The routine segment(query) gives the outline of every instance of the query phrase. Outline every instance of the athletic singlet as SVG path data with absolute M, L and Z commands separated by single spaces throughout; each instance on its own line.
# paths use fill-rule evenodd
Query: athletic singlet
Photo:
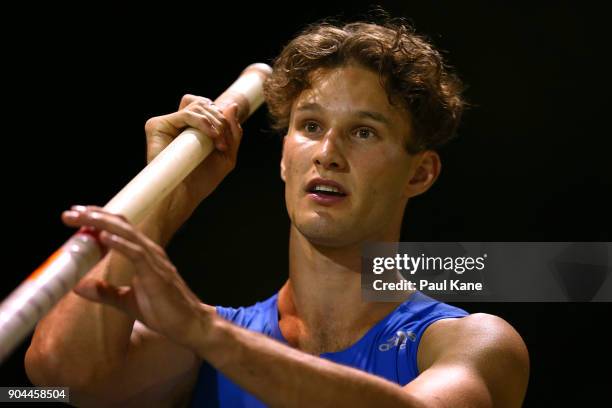
M 375 325 L 353 345 L 341 351 L 321 354 L 320 357 L 341 364 L 347 365 L 384 378 L 404 386 L 418 376 L 417 357 L 417 348 L 422 335 L 428 326 L 438 320 L 446 318 L 454 318 L 466 316 L 467 312 L 461 309 L 435 300 L 417 291 L 412 294 L 408 299 Z M 263 403 L 235 384 L 221 373 L 204 361 L 200 369 L 197 382 L 192 395 L 191 407 L 238 407 L 252 408 L 266 407 Z M 224 318 L 238 325 L 253 331 L 265 334 L 287 345 L 281 333 L 278 322 L 277 293 L 267 300 L 248 307 L 230 308 L 217 306 L 217 313 Z

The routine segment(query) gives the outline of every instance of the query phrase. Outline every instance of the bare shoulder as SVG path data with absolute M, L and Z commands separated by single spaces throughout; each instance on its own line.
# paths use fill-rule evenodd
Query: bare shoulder
M 462 366 L 485 384 L 493 400 L 507 400 L 517 395 L 525 395 L 529 374 L 529 357 L 526 345 L 518 332 L 507 322 L 498 316 L 482 313 L 477 313 L 461 318 L 440 320 L 432 324 L 424 333 L 418 352 L 418 363 L 421 373 L 433 366 Z
M 452 335 L 467 334 L 472 333 L 481 335 L 485 335 L 485 338 L 495 337 L 500 338 L 507 338 L 515 341 L 522 340 L 519 334 L 510 324 L 500 317 L 494 315 L 483 313 L 475 313 L 461 318 L 441 319 L 430 326 L 425 334 L 434 336 L 443 332 L 445 336 Z
M 423 361 L 424 365 L 443 354 L 459 350 L 464 355 L 479 359 L 494 356 L 498 359 L 503 357 L 514 358 L 528 365 L 528 355 L 526 346 L 520 334 L 507 322 L 498 316 L 482 313 L 475 313 L 462 318 L 444 319 L 437 321 L 427 328 L 421 341 L 419 352 L 423 351 Z

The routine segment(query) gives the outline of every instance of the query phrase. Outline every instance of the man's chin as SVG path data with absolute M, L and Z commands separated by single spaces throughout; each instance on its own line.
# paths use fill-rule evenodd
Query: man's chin
M 306 240 L 312 245 L 316 247 L 335 248 L 341 248 L 346 246 L 345 240 L 341 240 L 334 237 L 330 237 L 328 236 L 324 237 L 318 236 L 305 236 Z
M 312 223 L 297 224 L 296 228 L 303 237 L 310 243 L 316 246 L 320 246 L 334 248 L 338 248 L 348 246 L 354 244 L 355 238 L 354 228 L 350 231 L 337 225 L 331 225 L 327 222 L 316 222 Z

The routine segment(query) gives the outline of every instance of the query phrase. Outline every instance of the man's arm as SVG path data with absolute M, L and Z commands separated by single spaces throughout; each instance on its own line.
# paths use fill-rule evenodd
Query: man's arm
M 182 347 L 149 329 L 131 317 L 110 306 L 89 301 L 70 291 L 38 324 L 25 358 L 25 369 L 32 383 L 43 386 L 69 386 L 71 393 L 71 402 L 79 406 L 104 407 L 119 403 L 123 406 L 129 406 L 128 401 L 157 405 L 161 402 L 173 401 L 187 395 L 195 382 L 201 361 L 190 349 Z M 118 253 L 111 251 L 84 279 L 92 281 L 101 280 L 116 286 L 130 285 L 133 274 L 133 265 Z M 154 216 L 150 216 L 139 226 L 142 233 L 157 241 L 161 239 Z M 81 287 L 92 288 L 85 281 L 80 282 Z
M 424 332 L 418 352 L 418 366 L 421 373 L 416 379 L 405 386 L 404 390 L 420 398 L 426 398 L 432 402 L 432 406 L 473 407 L 521 407 L 525 395 L 529 374 L 529 358 L 527 349 L 522 339 L 512 326 L 499 317 L 486 314 L 475 314 L 459 319 L 444 319 L 433 324 Z
M 469 317 L 436 322 L 426 330 L 419 352 L 419 366 L 425 368 L 420 376 L 404 387 L 367 373 L 303 353 L 262 335 L 253 333 L 218 318 L 211 320 L 205 317 L 201 344 L 197 353 L 235 382 L 271 406 L 364 407 L 499 407 L 517 407 L 521 405 L 528 379 L 528 355 L 520 336 L 502 319 L 485 315 L 475 315 Z
M 195 382 L 201 361 L 191 349 L 183 346 L 172 339 L 139 323 L 141 313 L 127 314 L 112 307 L 119 294 L 138 310 L 149 307 L 130 290 L 141 283 L 137 272 L 143 261 L 141 256 L 136 263 L 120 251 L 111 250 L 96 267 L 39 322 L 25 357 L 25 367 L 30 380 L 37 385 L 71 387 L 71 401 L 81 406 L 110 406 L 115 403 L 124 406 L 167 406 L 185 399 Z M 224 114 L 208 99 L 185 94 L 176 113 L 149 119 L 145 127 L 147 138 L 147 157 L 149 162 L 162 151 L 183 128 L 190 126 L 198 129 L 213 139 L 217 149 L 202 163 L 165 199 L 158 205 L 136 229 L 130 225 L 129 236 L 166 257 L 163 248 L 174 233 L 205 197 L 209 195 L 234 166 L 242 132 L 236 116 L 237 106 L 230 106 Z M 189 302 L 176 309 L 160 308 L 165 312 L 164 320 L 172 322 L 169 334 L 187 330 L 181 317 L 190 315 L 182 311 L 205 309 L 214 314 L 214 308 L 201 304 L 195 295 L 189 293 Z M 64 222 L 71 226 L 81 226 L 83 220 L 95 229 L 107 216 L 101 208 L 83 207 L 63 215 Z M 182 300 L 187 291 L 185 283 L 177 275 L 173 283 L 181 289 Z M 129 223 L 114 214 L 114 228 L 121 228 Z M 109 300 L 106 305 L 98 301 L 103 297 Z M 109 298 L 109 288 L 117 289 Z
M 432 324 L 425 332 L 418 355 L 419 368 L 424 372 L 405 388 L 378 377 L 313 356 L 291 348 L 265 336 L 236 326 L 218 316 L 210 306 L 202 305 L 181 278 L 161 247 L 134 231 L 133 227 L 116 216 L 102 211 L 90 211 L 72 220 L 75 226 L 87 226 L 99 229 L 101 242 L 129 258 L 136 267 L 131 287 L 124 289 L 117 286 L 104 284 L 99 293 L 85 294 L 88 299 L 117 307 L 170 341 L 192 351 L 198 357 L 206 360 L 236 383 L 271 406 L 379 406 L 383 407 L 506 406 L 520 406 L 525 391 L 528 369 L 528 359 L 524 345 L 516 332 L 502 320 L 491 316 L 477 315 L 454 320 L 442 320 Z

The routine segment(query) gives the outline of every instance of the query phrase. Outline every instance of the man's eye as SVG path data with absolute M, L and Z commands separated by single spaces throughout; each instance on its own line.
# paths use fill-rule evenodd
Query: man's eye
M 360 128 L 356 130 L 356 136 L 360 139 L 367 139 L 375 137 L 375 133 L 372 129 L 368 128 Z
M 307 131 L 305 132 L 314 133 L 318 131 L 320 127 L 319 126 L 316 122 L 309 121 L 304 125 L 304 129 Z

